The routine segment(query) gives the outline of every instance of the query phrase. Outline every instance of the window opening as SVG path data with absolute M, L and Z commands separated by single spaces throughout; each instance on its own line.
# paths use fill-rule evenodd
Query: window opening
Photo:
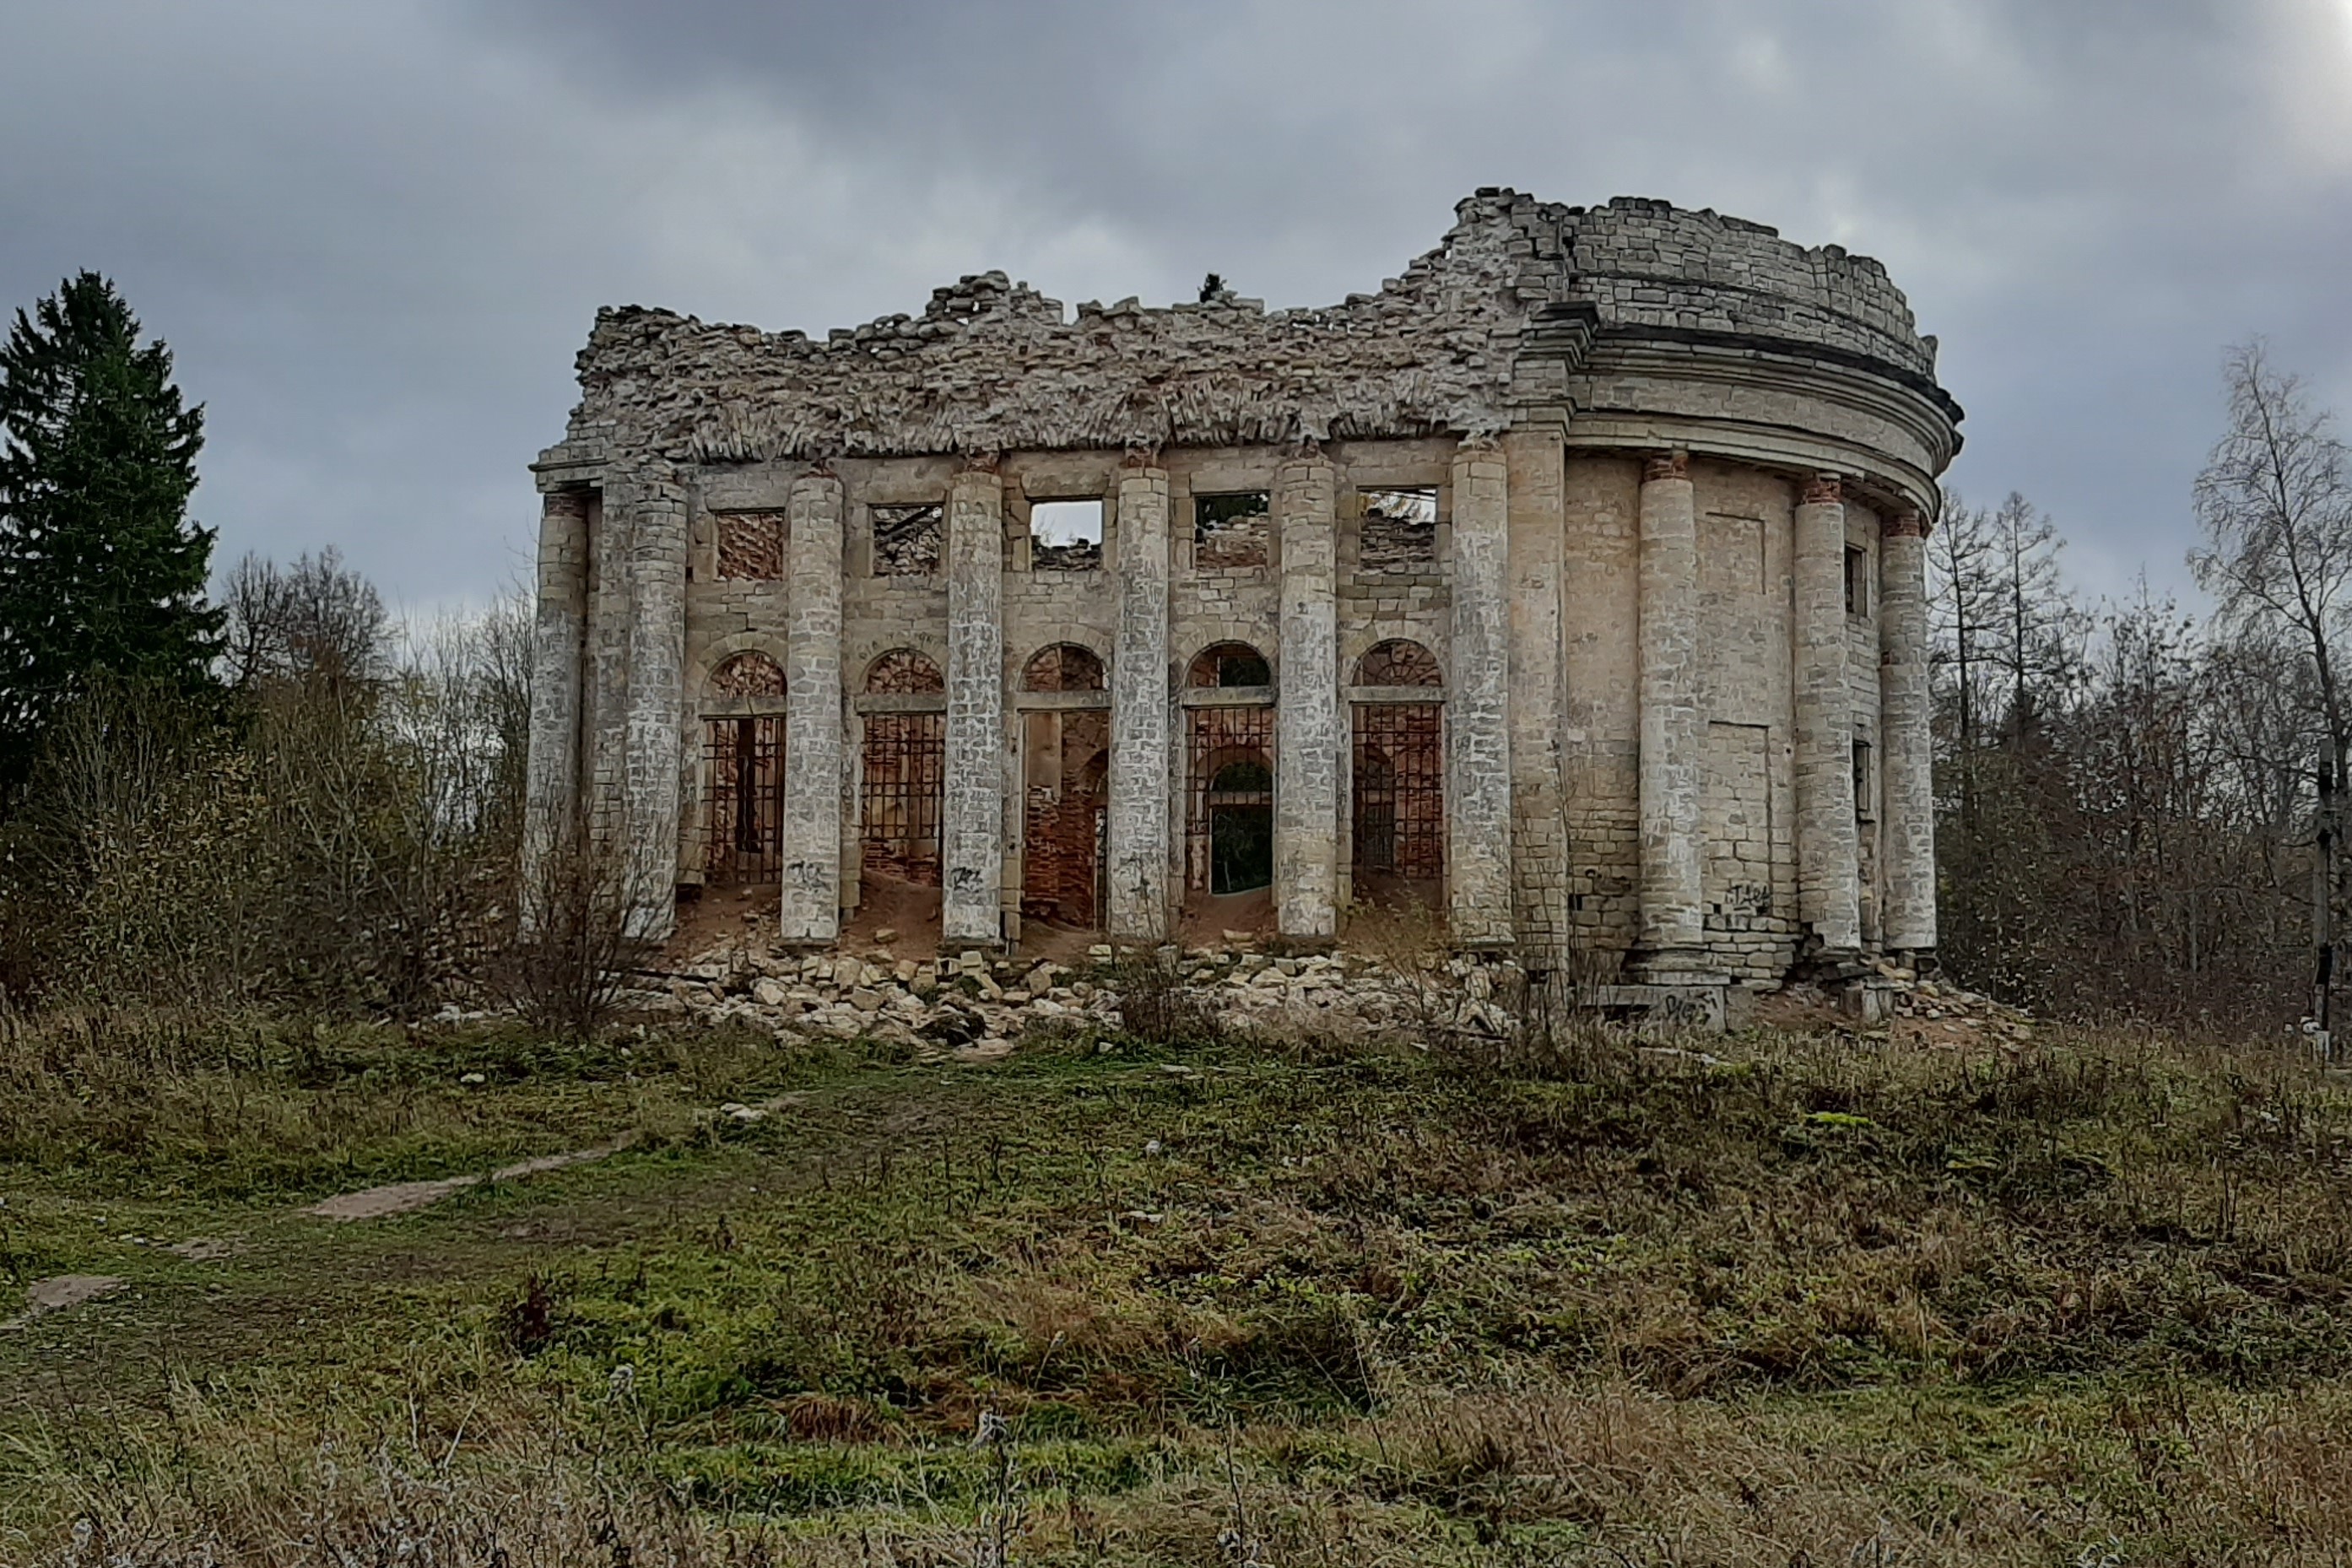
M 1363 573 L 1412 572 L 1434 564 L 1436 558 L 1437 490 L 1433 487 L 1368 489 L 1359 492 L 1361 503 L 1359 539 L 1358 568 Z
M 1199 571 L 1262 567 L 1267 564 L 1270 531 L 1269 492 L 1258 490 L 1195 496 L 1194 500 L 1194 568 Z
M 1855 740 L 1852 745 L 1853 785 L 1856 817 L 1860 820 L 1870 820 L 1874 814 L 1873 749 L 1869 742 Z
M 715 669 L 709 683 L 713 696 L 726 698 L 782 697 L 785 693 L 785 678 L 782 668 L 769 655 L 749 650 L 729 658 Z
M 723 512 L 716 516 L 719 576 L 723 580 L 776 581 L 784 578 L 789 521 L 783 513 L 769 511 Z
M 1372 897 L 1386 891 L 1433 898 L 1444 871 L 1444 832 L 1442 706 L 1434 703 L 1366 703 L 1355 705 L 1352 784 L 1352 871 L 1358 893 Z
M 1265 656 L 1248 644 L 1231 642 L 1213 645 L 1196 657 L 1190 668 L 1187 684 L 1193 689 L 1270 687 L 1273 683 L 1270 667 Z
M 1093 571 L 1101 568 L 1104 529 L 1104 503 L 1100 499 L 1034 501 L 1030 513 L 1032 571 Z
M 1250 891 L 1270 886 L 1273 879 L 1273 769 L 1275 710 L 1270 705 L 1189 710 L 1186 889 L 1218 895 Z
M 1849 545 L 1844 549 L 1844 597 L 1846 613 L 1856 615 L 1868 615 L 1869 553 L 1865 549 Z
M 782 805 L 782 719 L 774 716 L 718 717 L 706 721 L 706 768 L 710 785 L 706 871 L 715 882 L 772 879 L 780 870 L 780 827 Z
M 907 505 L 886 505 L 871 507 L 874 574 L 878 576 L 929 575 L 939 572 L 941 554 L 943 505 L 936 502 Z
M 1033 657 L 1024 668 L 1022 689 L 1035 692 L 1073 691 L 1100 691 L 1106 689 L 1105 668 L 1098 655 L 1077 644 L 1066 643 L 1051 646 Z
M 866 689 L 870 694 L 943 694 L 944 679 L 938 663 L 913 649 L 894 649 L 877 658 L 868 668 Z
M 1424 646 L 1409 639 L 1389 639 L 1375 646 L 1358 661 L 1357 685 L 1370 687 L 1443 687 L 1443 677 L 1434 656 Z

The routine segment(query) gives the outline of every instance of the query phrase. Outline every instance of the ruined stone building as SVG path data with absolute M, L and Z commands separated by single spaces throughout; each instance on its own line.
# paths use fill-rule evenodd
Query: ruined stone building
M 925 309 L 814 339 L 635 309 L 602 311 L 578 363 L 583 395 L 565 437 L 534 465 L 542 499 L 528 858 L 585 844 L 624 868 L 639 930 L 667 931 L 678 898 L 710 883 L 771 884 L 784 939 L 828 944 L 877 907 L 928 922 L 949 948 L 1016 942 L 1043 924 L 1149 942 L 1234 925 L 1327 940 L 1371 903 L 1431 904 L 1456 943 L 1659 984 L 1772 984 L 1803 963 L 1932 949 L 1936 934 L 1923 553 L 1960 412 L 1935 381 L 1935 350 L 1879 263 L 1743 221 L 1641 199 L 1579 208 L 1486 189 L 1402 275 L 1331 307 L 1274 311 L 1227 293 L 1169 307 L 1063 305 L 992 272 L 937 290 Z

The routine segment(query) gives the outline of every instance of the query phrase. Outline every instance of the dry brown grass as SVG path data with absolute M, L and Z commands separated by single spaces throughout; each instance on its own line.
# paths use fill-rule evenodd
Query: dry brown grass
M 880 1068 L 740 1138 L 734 1178 L 646 1197 L 670 1216 L 658 1235 L 383 1308 L 349 1368 L 302 1362 L 182 1390 L 169 1416 L 63 1415 L 2 1471 L 56 1489 L 0 1554 L 50 1558 L 75 1512 L 101 1521 L 107 1561 L 257 1563 L 2342 1563 L 2352 1516 L 2352 1098 L 2344 1082 L 2285 1054 L 2208 1051 L 2143 1035 L 2060 1035 L 2016 1050 L 1761 1033 L 1682 1055 L 1613 1037 L 1572 1056 L 1465 1060 L 1441 1052 L 1194 1053 L 1163 1063 L 1074 1040 L 979 1073 Z

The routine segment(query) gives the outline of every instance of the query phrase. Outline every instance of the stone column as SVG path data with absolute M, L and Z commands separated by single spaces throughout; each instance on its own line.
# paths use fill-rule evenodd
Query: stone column
M 586 672 L 587 590 L 593 491 L 581 488 L 548 492 L 542 499 L 542 519 L 538 554 L 531 700 L 526 765 L 525 819 L 520 867 L 521 916 L 527 929 L 536 929 L 553 880 L 574 873 L 565 859 L 578 846 L 580 826 L 583 683 Z
M 1792 652 L 1794 703 L 1794 762 L 1800 916 L 1822 954 L 1844 955 L 1860 950 L 1857 830 L 1852 773 L 1853 699 L 1848 684 L 1844 585 L 1845 519 L 1841 479 L 1826 473 L 1810 482 L 1794 514 Z
M 1564 452 L 1558 432 L 1516 431 L 1502 439 L 1509 470 L 1509 734 L 1513 824 L 1511 850 L 1516 946 L 1530 968 L 1554 968 L 1565 955 L 1567 841 L 1563 811 L 1561 737 L 1564 653 L 1561 592 L 1564 536 Z
M 1167 784 L 1171 773 L 1171 695 L 1169 638 L 1170 483 L 1165 470 L 1139 465 L 1121 471 L 1115 518 L 1120 615 L 1113 666 L 1108 817 L 1108 932 L 1114 940 L 1157 944 L 1169 937 L 1171 841 Z
M 817 471 L 795 480 L 789 494 L 788 608 L 783 812 L 780 826 L 781 881 L 780 936 L 786 942 L 830 943 L 838 937 L 841 887 L 844 723 L 842 699 L 843 489 L 832 474 Z
M 942 941 L 951 943 L 993 945 L 1003 941 L 1002 896 L 1004 848 L 1004 681 L 1003 637 L 1003 482 L 992 467 L 971 467 L 955 476 L 947 491 L 945 554 L 948 577 L 948 700 L 945 749 Z
M 1640 489 L 1638 578 L 1640 906 L 1639 967 L 1654 979 L 1684 974 L 1704 962 L 1700 723 L 1697 686 L 1698 600 L 1695 489 L 1682 451 L 1650 456 Z
M 640 478 L 629 487 L 627 686 L 625 728 L 624 862 L 630 935 L 649 939 L 665 938 L 674 928 L 680 826 L 686 574 L 689 535 L 686 491 L 673 478 Z
M 1446 814 L 1450 933 L 1457 943 L 1476 947 L 1507 947 L 1513 936 L 1511 750 L 1508 714 L 1511 686 L 1509 491 L 1507 462 L 1501 449 L 1491 442 L 1465 442 L 1452 463 L 1452 598 L 1446 722 Z
M 603 868 L 617 872 L 625 827 L 624 811 L 630 642 L 634 614 L 629 543 L 634 525 L 634 487 L 625 479 L 609 475 L 592 519 L 585 689 L 583 692 L 583 810 L 587 838 Z
M 1917 511 L 1890 516 L 1882 528 L 1880 558 L 1881 699 L 1880 738 L 1883 750 L 1882 866 L 1884 946 L 1891 950 L 1918 952 L 1936 947 L 1937 925 L 1929 667 L 1930 651 L 1925 578 L 1927 522 Z
M 1275 864 L 1278 930 L 1285 936 L 1328 939 L 1336 935 L 1339 754 L 1343 733 L 1339 696 L 1336 593 L 1335 471 L 1328 459 L 1316 453 L 1285 463 L 1279 473 L 1273 500 L 1280 558 Z

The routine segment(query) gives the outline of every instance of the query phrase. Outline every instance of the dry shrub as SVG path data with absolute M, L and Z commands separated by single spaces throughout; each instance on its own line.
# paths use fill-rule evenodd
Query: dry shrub
M 1107 983 L 1118 993 L 1124 1032 L 1148 1043 L 1191 1048 L 1209 1048 L 1224 1042 L 1224 1032 L 1208 998 L 1183 977 L 1175 948 L 1157 950 L 1122 949 L 1115 955 Z
M 609 846 L 579 843 L 559 846 L 535 858 L 517 907 L 513 933 L 505 958 L 497 969 L 495 989 L 528 1026 L 555 1038 L 576 1042 L 591 1040 L 615 1016 L 632 969 L 645 964 L 655 944 L 630 933 L 630 911 L 642 905 L 626 857 Z

